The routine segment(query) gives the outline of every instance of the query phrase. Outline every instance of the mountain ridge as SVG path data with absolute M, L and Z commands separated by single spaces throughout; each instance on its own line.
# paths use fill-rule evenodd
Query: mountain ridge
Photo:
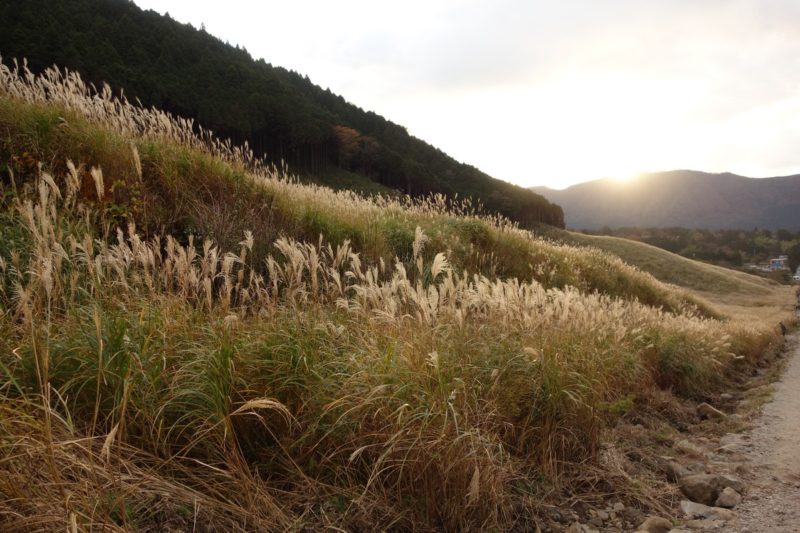
M 693 170 L 673 170 L 643 174 L 629 182 L 605 178 L 577 184 L 562 190 L 551 189 L 546 187 L 531 187 L 532 190 L 561 205 L 565 212 L 565 222 L 568 227 L 582 229 L 599 229 L 603 227 L 668 227 L 677 226 L 710 229 L 750 229 L 755 228 L 800 230 L 800 174 L 765 178 L 746 177 L 729 172 L 711 173 Z

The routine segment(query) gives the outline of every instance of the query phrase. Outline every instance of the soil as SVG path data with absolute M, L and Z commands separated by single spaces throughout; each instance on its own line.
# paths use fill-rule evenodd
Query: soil
M 741 436 L 744 451 L 741 465 L 747 474 L 749 486 L 744 499 L 736 509 L 738 519 L 728 524 L 726 531 L 757 533 L 762 532 L 800 532 L 800 334 L 796 333 L 786 338 L 788 346 L 785 356 L 789 358 L 784 375 L 775 383 L 772 400 L 764 405 L 761 413 L 750 430 Z

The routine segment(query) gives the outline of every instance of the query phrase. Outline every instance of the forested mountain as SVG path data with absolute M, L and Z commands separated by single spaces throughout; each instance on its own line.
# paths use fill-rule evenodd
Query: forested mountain
M 54 64 L 76 70 L 96 84 L 107 82 L 115 89 L 123 89 L 126 96 L 186 117 L 236 143 L 247 141 L 255 153 L 276 162 L 285 160 L 294 172 L 324 181 L 325 177 L 348 172 L 412 195 L 439 193 L 476 198 L 490 211 L 497 211 L 527 227 L 539 223 L 563 226 L 562 208 L 525 189 L 493 178 L 471 166 L 457 162 L 442 151 L 408 134 L 405 128 L 350 103 L 298 73 L 252 58 L 247 51 L 227 44 L 204 31 L 149 11 L 143 11 L 128 0 L 0 0 L 0 54 L 5 62 L 25 57 L 34 72 Z
M 800 230 L 800 175 L 757 179 L 744 177 L 729 173 L 715 174 L 685 170 L 643 174 L 630 182 L 622 182 L 610 179 L 597 180 L 578 184 L 563 190 L 554 190 L 542 186 L 532 189 L 564 207 L 567 227 L 596 230 L 606 226 L 611 228 L 630 227 L 676 227 L 715 229 L 751 229 L 755 228 Z

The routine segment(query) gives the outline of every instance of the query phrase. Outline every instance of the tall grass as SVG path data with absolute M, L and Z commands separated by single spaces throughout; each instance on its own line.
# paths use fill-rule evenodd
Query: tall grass
M 514 277 L 524 280 L 534 279 L 548 287 L 576 286 L 585 291 L 594 290 L 676 311 L 691 305 L 709 317 L 716 314 L 712 307 L 681 291 L 669 288 L 607 253 L 561 245 L 537 237 L 496 214 L 487 213 L 469 200 L 449 199 L 441 195 L 422 198 L 377 195 L 369 197 L 296 182 L 283 168 L 265 165 L 244 148 L 233 147 L 187 121 L 154 109 L 144 109 L 114 95 L 108 86 L 99 91 L 85 84 L 77 73 L 50 69 L 38 77 L 23 68 L 10 68 L 0 62 L 0 129 L 9 133 L 0 138 L 0 156 L 9 159 L 10 181 L 20 185 L 35 179 L 39 164 L 45 165 L 63 188 L 62 176 L 71 175 L 78 186 L 76 197 L 91 209 L 101 233 L 110 225 L 123 225 L 132 219 L 145 234 L 170 234 L 185 244 L 190 234 L 211 238 L 225 249 L 234 249 L 246 230 L 252 232 L 258 247 L 251 251 L 258 263 L 269 253 L 271 243 L 283 235 L 304 242 L 316 242 L 320 235 L 336 247 L 348 239 L 366 261 L 393 263 L 395 258 L 410 261 L 416 226 L 423 228 L 430 241 L 430 252 L 446 251 L 453 266 L 491 277 Z M 98 197 L 92 168 L 102 168 L 104 183 L 103 198 Z M 68 160 L 76 162 L 74 171 L 65 167 Z
M 498 219 L 436 197 L 424 200 L 369 198 L 296 183 L 252 160 L 246 152 L 194 131 L 190 123 L 86 89 L 75 75 L 50 72 L 41 78 L 5 69 L 0 76 L 0 101 L 19 106 L 1 115 L 9 129 L 43 110 L 67 108 L 92 122 L 110 124 L 111 154 L 124 153 L 127 162 L 110 171 L 89 157 L 80 164 L 42 157 L 53 145 L 40 143 L 32 164 L 17 156 L 3 185 L 2 232 L 12 237 L 0 244 L 0 521 L 3 530 L 60 529 L 179 529 L 240 530 L 348 528 L 480 530 L 533 527 L 541 511 L 536 502 L 575 465 L 597 460 L 605 429 L 619 414 L 610 406 L 645 401 L 656 390 L 699 400 L 724 383 L 725 373 L 753 362 L 774 336 L 758 324 L 712 318 L 711 308 L 604 253 L 551 244 Z M 176 234 L 157 230 L 145 211 L 167 206 L 129 201 L 135 184 L 171 193 L 176 208 L 208 215 L 196 192 L 175 187 L 190 182 L 196 170 L 204 179 L 194 185 L 224 192 L 217 219 L 196 237 L 185 223 Z M 271 217 L 270 228 L 233 235 L 225 222 L 244 215 Z M 68 127 L 85 128 L 72 114 Z M 80 153 L 97 140 L 78 143 Z

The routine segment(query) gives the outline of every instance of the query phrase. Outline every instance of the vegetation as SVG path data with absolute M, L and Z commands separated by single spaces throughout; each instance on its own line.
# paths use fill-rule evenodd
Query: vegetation
M 550 237 L 561 242 L 577 246 L 590 246 L 611 253 L 624 259 L 627 263 L 651 274 L 662 282 L 678 284 L 693 290 L 719 295 L 731 293 L 747 293 L 753 295 L 760 294 L 775 287 L 776 283 L 739 271 L 693 260 L 668 252 L 658 247 L 635 240 L 620 237 L 592 235 L 568 231 L 559 230 L 546 232 Z
M 788 256 L 788 267 L 793 273 L 800 265 L 800 232 L 793 232 L 785 229 L 773 230 L 755 228 L 751 231 L 737 230 L 711 230 L 679 228 L 623 228 L 613 229 L 606 227 L 597 232 L 584 231 L 584 233 L 614 236 L 643 242 L 686 257 L 728 267 L 740 267 L 750 264 L 767 263 L 769 259 L 784 255 Z
M 480 214 L 469 202 L 453 203 L 442 197 L 370 197 L 299 183 L 248 152 L 194 131 L 189 122 L 88 90 L 79 77 L 52 70 L 39 77 L 0 66 L 0 233 L 0 530 L 71 529 L 143 530 L 406 529 L 485 530 L 530 527 L 542 518 L 541 500 L 561 482 L 600 461 L 605 429 L 634 409 L 655 409 L 660 397 L 704 399 L 738 371 L 747 371 L 778 334 L 759 320 L 723 318 L 713 305 L 597 250 L 544 241 L 502 217 Z M 640 506 L 643 498 L 627 476 L 609 477 L 610 489 Z
M 253 59 L 246 51 L 229 45 L 204 32 L 149 11 L 144 12 L 128 0 L 31 0 L 23 3 L 0 2 L 0 53 L 6 57 L 27 58 L 30 68 L 37 73 L 54 63 L 80 72 L 99 87 L 105 81 L 131 98 L 190 119 L 238 145 L 247 142 L 258 157 L 264 155 L 276 166 L 286 162 L 296 173 L 313 182 L 371 192 L 378 185 L 415 196 L 437 193 L 480 201 L 487 210 L 500 213 L 526 227 L 541 223 L 564 227 L 563 210 L 537 194 L 486 175 L 474 167 L 457 162 L 434 147 L 409 135 L 405 128 L 346 102 L 343 98 L 313 84 L 306 76 Z

